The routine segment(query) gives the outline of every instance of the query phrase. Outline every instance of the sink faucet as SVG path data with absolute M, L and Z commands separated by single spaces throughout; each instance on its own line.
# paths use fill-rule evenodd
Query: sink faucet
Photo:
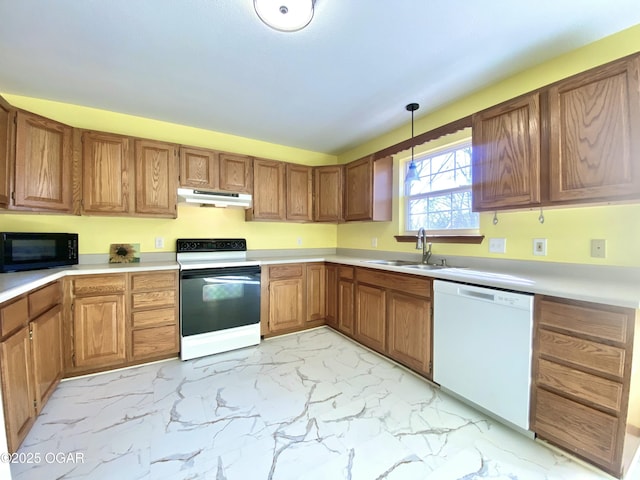
M 432 254 L 431 249 L 432 245 L 431 242 L 426 242 L 426 235 L 425 230 L 422 226 L 418 231 L 416 245 L 416 249 L 422 249 L 422 257 L 421 264 L 427 264 Z

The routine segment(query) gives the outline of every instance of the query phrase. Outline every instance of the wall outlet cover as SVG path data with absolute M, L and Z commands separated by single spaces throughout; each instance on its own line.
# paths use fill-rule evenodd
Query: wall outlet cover
M 506 253 L 506 238 L 490 238 L 489 241 L 489 252 L 492 253 Z
M 596 258 L 606 258 L 606 239 L 591 239 L 591 257 Z
M 377 244 L 378 240 L 377 237 L 371 237 L 371 247 L 376 248 L 377 248 Z
M 162 237 L 155 237 L 155 248 L 158 249 L 164 248 L 164 238 Z
M 547 254 L 547 239 L 534 239 L 533 242 L 533 255 L 538 256 L 546 256 Z

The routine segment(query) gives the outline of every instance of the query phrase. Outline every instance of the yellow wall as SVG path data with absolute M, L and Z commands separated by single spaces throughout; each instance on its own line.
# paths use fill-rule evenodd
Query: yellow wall
M 80 236 L 80 254 L 107 253 L 111 243 L 139 243 L 142 252 L 175 251 L 175 239 L 190 237 L 237 237 L 247 238 L 249 249 L 336 248 L 336 225 L 261 222 L 244 222 L 244 210 L 191 207 L 178 205 L 178 219 L 163 219 L 119 217 L 84 216 L 0 213 L 0 231 L 25 231 L 77 232 Z M 337 157 L 320 153 L 159 121 L 90 108 L 7 94 L 1 95 L 12 105 L 77 127 L 117 133 L 221 150 L 310 165 L 335 164 Z M 164 237 L 165 248 L 155 249 L 155 236 Z
M 626 266 L 640 266 L 640 204 L 581 207 L 546 210 L 544 224 L 538 223 L 539 210 L 500 213 L 498 226 L 492 223 L 493 213 L 480 214 L 480 233 L 487 237 L 481 245 L 433 244 L 433 253 L 439 255 L 453 255 Z M 638 51 L 640 44 L 640 24 L 614 35 L 521 73 L 475 93 L 416 121 L 416 134 L 423 132 L 579 72 Z M 396 242 L 392 236 L 404 233 L 400 210 L 402 200 L 396 200 L 402 190 L 398 170 L 408 159 L 409 152 L 402 152 L 394 157 L 395 193 L 392 222 L 347 224 L 338 226 L 338 246 L 346 248 L 372 249 L 371 238 L 377 238 L 377 249 L 401 252 L 415 252 L 413 245 Z M 338 163 L 345 163 L 406 139 L 407 127 L 403 127 L 339 156 Z M 607 257 L 603 259 L 590 257 L 590 239 L 607 239 Z M 488 237 L 503 237 L 507 239 L 506 254 L 489 254 L 488 249 Z M 534 238 L 547 238 L 547 257 L 533 256 L 532 243 Z M 452 139 L 441 139 L 440 145 Z

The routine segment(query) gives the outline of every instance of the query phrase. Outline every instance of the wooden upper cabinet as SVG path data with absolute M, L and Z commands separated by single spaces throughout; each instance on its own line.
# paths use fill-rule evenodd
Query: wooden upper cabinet
M 177 145 L 151 140 L 145 140 L 137 139 L 135 143 L 136 184 L 135 201 L 135 213 L 174 218 L 177 216 L 177 176 L 178 170 Z
M 285 220 L 285 165 L 283 162 L 260 159 L 254 159 L 253 166 L 254 177 L 253 200 L 253 205 L 251 209 L 246 210 L 246 220 Z
M 597 200 L 640 196 L 640 77 L 640 56 L 635 55 L 583 73 L 552 85 L 549 92 L 550 134 L 550 201 L 555 202 Z
M 218 189 L 220 184 L 219 179 L 219 166 L 218 153 L 212 150 L 180 146 L 180 186 L 186 187 L 210 189 Z
M 344 167 L 340 165 L 334 165 L 330 166 L 314 167 L 314 221 L 319 222 L 339 222 L 343 220 L 343 173 Z
M 10 199 L 10 167 L 13 162 L 12 151 L 12 122 L 13 115 L 9 106 L 4 100 L 0 98 L 0 207 L 8 207 Z
M 131 138 L 123 136 L 99 132 L 84 132 L 82 136 L 83 152 L 82 156 L 83 170 L 83 189 L 82 212 L 87 214 L 102 213 L 122 214 L 130 212 L 133 165 L 133 152 L 131 146 Z
M 345 166 L 345 188 L 344 192 L 345 210 L 345 221 L 365 220 L 382 221 L 391 221 L 392 171 L 392 157 L 387 157 L 374 161 L 372 157 L 367 157 L 350 163 Z
M 313 214 L 312 175 L 313 171 L 312 167 L 288 163 L 286 165 L 286 220 L 309 222 L 313 220 Z
M 491 210 L 539 204 L 541 200 L 540 189 L 540 94 L 536 92 L 504 103 L 481 112 L 473 116 L 472 150 L 473 206 L 473 211 Z
M 220 152 L 218 156 L 219 160 L 219 186 L 220 190 L 228 191 L 236 193 L 244 193 L 251 194 L 253 191 L 253 178 L 254 174 L 252 168 L 252 158 L 247 156 Z
M 14 198 L 13 206 L 19 209 L 29 209 L 64 212 L 72 212 L 72 127 L 27 112 L 17 111 Z

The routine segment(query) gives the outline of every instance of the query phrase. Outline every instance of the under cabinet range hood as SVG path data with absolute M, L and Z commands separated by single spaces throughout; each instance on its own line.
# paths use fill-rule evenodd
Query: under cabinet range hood
M 178 199 L 178 203 L 204 206 L 227 207 L 250 208 L 252 204 L 252 196 L 248 194 L 234 193 L 199 189 L 185 188 L 178 188 L 177 193 Z

